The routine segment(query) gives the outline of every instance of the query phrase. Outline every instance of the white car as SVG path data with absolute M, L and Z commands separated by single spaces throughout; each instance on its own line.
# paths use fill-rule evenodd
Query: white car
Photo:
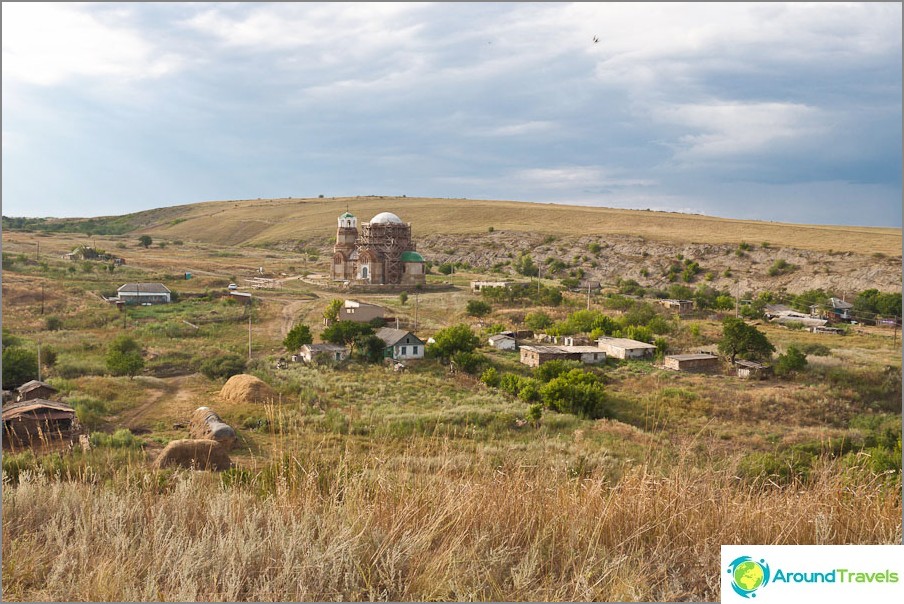
M 234 283 L 230 283 L 228 286 L 228 290 L 237 290 L 238 288 L 238 286 Z

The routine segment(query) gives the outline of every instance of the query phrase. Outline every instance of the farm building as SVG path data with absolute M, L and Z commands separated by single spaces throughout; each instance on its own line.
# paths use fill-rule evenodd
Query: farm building
M 385 316 L 385 308 L 380 306 L 353 300 L 345 300 L 343 306 L 339 309 L 338 320 L 343 321 L 351 321 L 361 323 L 368 323 L 375 319 L 383 319 Z
M 598 347 L 606 352 L 607 356 L 622 359 L 632 359 L 637 358 L 652 357 L 656 350 L 656 346 L 643 342 L 631 339 L 610 337 L 602 337 L 597 340 Z
M 171 291 L 163 283 L 126 283 L 117 289 L 117 297 L 118 301 L 128 304 L 156 304 L 169 303 L 171 300 Z
M 595 364 L 605 362 L 606 358 L 606 353 L 597 347 L 587 346 L 521 346 L 520 362 L 531 367 L 536 367 L 546 362 L 554 360 L 573 360 L 580 361 L 586 364 Z
M 696 372 L 714 372 L 718 370 L 719 366 L 719 358 L 714 355 L 706 353 L 697 353 L 695 354 L 685 354 L 669 355 L 665 357 L 664 362 L 665 367 L 671 369 L 679 371 Z
M 391 328 L 381 328 L 376 331 L 375 335 L 385 342 L 386 346 L 384 353 L 384 357 L 398 360 L 415 359 L 420 359 L 424 357 L 425 351 L 425 343 L 409 331 Z
M 692 311 L 694 307 L 694 304 L 692 300 L 666 299 L 660 299 L 655 301 L 658 304 L 670 310 L 676 311 L 679 314 L 683 314 Z
M 577 335 L 573 335 L 571 336 L 563 336 L 563 344 L 566 346 L 585 346 L 590 345 L 591 342 L 589 337 Z
M 309 363 L 314 361 L 320 355 L 325 355 L 334 361 L 342 361 L 348 357 L 348 349 L 344 346 L 328 343 L 318 343 L 316 344 L 306 344 L 301 347 L 297 356 L 302 360 Z
M 51 397 L 59 391 L 56 388 L 44 382 L 36 380 L 31 380 L 17 388 L 18 395 L 16 401 L 23 401 L 47 398 Z
M 4 405 L 2 412 L 3 434 L 4 446 L 27 445 L 72 439 L 78 427 L 75 410 L 67 404 L 41 399 L 33 399 Z
M 472 292 L 478 293 L 484 289 L 489 288 L 508 288 L 515 282 L 509 281 L 471 281 L 470 284 Z
M 516 350 L 516 340 L 513 336 L 506 334 L 496 334 L 488 338 L 488 342 L 490 346 L 499 350 Z
M 772 367 L 758 362 L 745 360 L 736 360 L 735 363 L 737 375 L 739 378 L 746 379 L 764 379 L 772 374 Z
M 828 323 L 826 319 L 815 318 L 793 310 L 779 311 L 771 317 L 771 321 L 782 325 L 795 324 L 801 324 L 807 327 L 824 326 Z
M 397 216 L 389 212 L 382 212 L 373 217 L 369 223 L 363 223 L 361 233 L 357 227 L 357 218 L 348 211 L 338 217 L 338 227 L 331 268 L 331 279 L 362 284 L 385 284 L 422 285 L 426 283 L 425 259 L 415 251 L 415 245 L 411 238 L 411 225 L 405 223 Z
M 843 329 L 835 327 L 831 327 L 823 325 L 815 325 L 808 328 L 811 333 L 823 333 L 837 335 L 843 335 L 844 333 Z
M 238 302 L 242 304 L 251 304 L 253 300 L 252 294 L 247 292 L 229 291 L 229 296 L 234 299 Z

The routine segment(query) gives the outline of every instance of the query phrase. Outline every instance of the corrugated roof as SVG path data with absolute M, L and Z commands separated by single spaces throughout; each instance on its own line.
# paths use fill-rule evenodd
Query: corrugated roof
M 375 334 L 378 337 L 388 346 L 392 346 L 404 338 L 409 334 L 423 344 L 423 341 L 409 331 L 398 329 L 384 327 L 377 330 Z
M 696 353 L 694 354 L 685 354 L 669 355 L 664 358 L 668 359 L 672 359 L 680 361 L 693 360 L 698 360 L 717 359 L 718 357 L 714 355 L 703 353 Z
M 26 413 L 43 410 L 49 413 L 54 411 L 74 414 L 75 410 L 67 404 L 41 399 L 32 399 L 34 400 L 24 401 L 4 405 L 2 409 L 2 420 L 4 421 L 16 417 Z
M 119 292 L 132 293 L 172 293 L 163 283 L 126 283 L 116 290 Z
M 602 344 L 610 345 L 628 350 L 633 349 L 655 349 L 657 346 L 632 339 L 609 337 L 602 337 L 597 339 L 597 343 Z

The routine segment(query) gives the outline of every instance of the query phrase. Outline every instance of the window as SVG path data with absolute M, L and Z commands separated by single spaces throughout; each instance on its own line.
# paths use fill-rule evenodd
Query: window
M 401 349 L 401 355 L 406 355 L 407 346 L 402 346 Z
M 368 268 L 367 266 L 363 266 L 361 270 L 361 272 L 362 278 L 366 279 L 368 276 Z
M 415 356 L 418 355 L 418 346 L 413 346 L 413 353 L 411 353 Z

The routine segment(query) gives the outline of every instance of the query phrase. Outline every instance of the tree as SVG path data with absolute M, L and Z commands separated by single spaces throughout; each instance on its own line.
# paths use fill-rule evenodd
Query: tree
M 741 319 L 733 317 L 728 317 L 723 320 L 723 336 L 718 345 L 719 352 L 731 358 L 730 359 L 733 363 L 738 355 L 747 359 L 768 358 L 776 348 L 769 342 L 765 335 L 754 327 L 746 323 Z
M 337 321 L 322 331 L 321 337 L 328 342 L 340 345 L 352 345 L 356 338 L 373 334 L 373 330 L 369 325 L 350 321 Z
M 14 389 L 33 379 L 37 379 L 38 369 L 37 355 L 33 352 L 27 349 L 16 346 L 5 346 L 2 353 L 2 375 L 3 387 L 7 389 Z
M 400 304 L 404 305 L 407 303 L 408 297 L 408 296 L 407 292 L 402 292 L 399 294 L 399 298 Z
M 540 388 L 541 399 L 546 406 L 554 411 L 573 414 L 593 419 L 605 417 L 609 414 L 605 406 L 605 395 L 601 379 L 596 375 L 580 369 L 574 369 L 553 379 Z
M 430 347 L 430 352 L 433 356 L 445 359 L 449 359 L 457 352 L 471 352 L 478 346 L 480 342 L 478 337 L 467 325 L 461 324 L 440 330 L 434 337 L 435 342 Z
M 776 375 L 781 376 L 786 376 L 790 374 L 804 369 L 808 364 L 805 353 L 795 346 L 788 346 L 786 353 L 778 356 L 774 364 L 774 370 Z
M 468 314 L 475 317 L 484 317 L 492 311 L 491 305 L 481 300 L 469 300 L 466 308 Z
M 386 345 L 384 341 L 375 335 L 369 334 L 367 335 L 361 335 L 356 337 L 354 342 L 356 351 L 356 356 L 364 361 L 374 363 L 378 362 L 382 359 Z
M 549 315 L 541 311 L 535 311 L 527 314 L 524 321 L 527 326 L 536 331 L 545 329 L 551 326 L 553 322 Z
M 339 312 L 343 305 L 343 301 L 340 299 L 333 299 L 327 306 L 323 313 L 323 317 L 329 321 L 336 321 L 338 318 Z
M 145 248 L 149 248 L 153 241 L 149 235 L 141 235 L 138 239 L 139 244 Z
M 200 366 L 199 370 L 202 374 L 211 379 L 228 378 L 244 372 L 246 367 L 246 362 L 245 358 L 235 353 L 227 353 L 206 359 Z
M 288 351 L 293 352 L 299 350 L 301 346 L 313 343 L 313 338 L 309 327 L 302 323 L 298 323 L 287 334 L 283 341 L 283 345 Z
M 105 359 L 107 368 L 114 376 L 127 375 L 131 378 L 138 374 L 144 367 L 144 361 L 140 347 L 136 341 L 127 335 L 121 334 L 114 339 L 108 348 Z

